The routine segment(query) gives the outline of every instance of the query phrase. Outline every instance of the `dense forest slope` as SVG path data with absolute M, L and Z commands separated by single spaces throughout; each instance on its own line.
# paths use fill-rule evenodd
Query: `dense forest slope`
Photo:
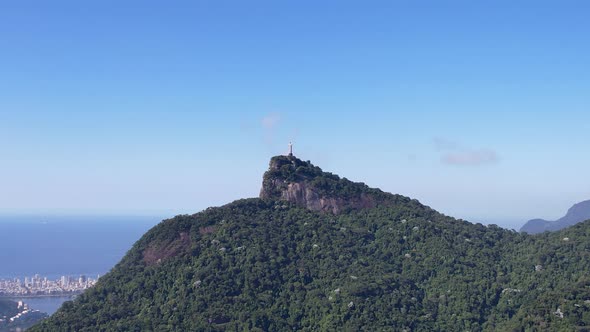
M 590 221 L 558 232 L 533 236 L 447 217 L 415 200 L 391 194 L 340 178 L 294 157 L 274 157 L 264 178 L 261 198 L 240 200 L 192 215 L 182 215 L 162 222 L 143 236 L 116 267 L 93 288 L 69 303 L 32 331 L 284 331 L 288 330 L 355 331 L 477 331 L 586 330 L 590 324 Z
M 574 205 L 568 210 L 565 216 L 555 221 L 549 221 L 542 219 L 533 219 L 528 221 L 520 230 L 521 232 L 525 232 L 529 234 L 535 234 L 547 231 L 554 231 L 562 229 L 583 221 L 590 219 L 590 199 L 585 201 L 581 202 Z

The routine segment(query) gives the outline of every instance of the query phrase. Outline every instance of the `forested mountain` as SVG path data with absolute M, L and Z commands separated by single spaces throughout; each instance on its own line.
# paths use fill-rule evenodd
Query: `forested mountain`
M 7 320 L 8 318 L 16 316 L 19 313 L 18 304 L 12 300 L 0 298 L 0 319 L 3 320 Z
M 26 307 L 20 305 L 15 301 L 5 298 L 0 298 L 0 332 L 18 332 L 23 331 L 47 317 L 47 314 L 34 310 L 30 310 Z
M 339 177 L 292 156 L 273 158 L 263 180 L 261 198 L 245 199 L 190 215 L 181 215 L 162 222 L 144 235 L 113 270 L 102 278 L 97 285 L 64 306 L 50 318 L 31 331 L 284 331 L 290 330 L 321 331 L 486 331 L 587 330 L 590 323 L 590 221 L 561 231 L 533 236 L 447 217 L 411 198 L 386 193 Z
M 590 199 L 573 205 L 567 212 L 565 216 L 555 221 L 549 221 L 542 219 L 533 219 L 528 221 L 519 231 L 534 234 L 541 233 L 545 231 L 554 231 L 562 229 L 583 221 L 590 219 Z

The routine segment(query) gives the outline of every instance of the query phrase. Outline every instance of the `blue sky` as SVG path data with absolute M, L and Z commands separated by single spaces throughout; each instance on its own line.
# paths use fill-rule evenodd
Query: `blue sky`
M 298 156 L 344 177 L 417 199 L 448 215 L 515 228 L 531 217 L 558 218 L 574 203 L 590 198 L 588 177 L 590 130 L 590 24 L 586 18 L 590 5 L 583 1 L 214 1 L 87 1 L 5 1 L 0 8 L 0 213 L 176 214 L 193 212 L 239 198 L 256 196 L 270 156 L 285 152 L 290 139 Z

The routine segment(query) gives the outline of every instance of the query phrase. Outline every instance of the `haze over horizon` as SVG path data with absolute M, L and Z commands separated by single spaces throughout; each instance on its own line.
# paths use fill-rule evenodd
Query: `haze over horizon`
M 457 218 L 517 229 L 530 218 L 558 219 L 573 204 L 590 198 L 590 182 L 584 175 L 590 164 L 587 146 L 590 141 L 590 57 L 588 4 L 582 1 L 465 3 L 356 2 L 200 2 L 177 1 L 174 5 L 131 1 L 114 7 L 107 3 L 54 2 L 0 3 L 0 72 L 0 184 L 0 213 L 163 214 L 191 213 L 246 197 L 257 197 L 270 156 L 286 153 L 288 141 L 293 141 L 295 155 L 328 171 L 391 192 L 413 197 L 441 212 Z

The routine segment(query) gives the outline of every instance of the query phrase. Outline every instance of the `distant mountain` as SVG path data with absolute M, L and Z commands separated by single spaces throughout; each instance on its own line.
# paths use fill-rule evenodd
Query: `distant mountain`
M 520 230 L 520 232 L 525 232 L 529 234 L 534 234 L 541 233 L 545 231 L 556 231 L 576 224 L 583 221 L 590 219 L 590 199 L 576 204 L 570 208 L 565 216 L 555 221 L 549 221 L 542 219 L 533 219 L 528 221 Z
M 71 302 L 67 302 L 53 315 L 30 331 L 417 331 L 582 331 L 590 327 L 590 221 L 558 232 L 531 236 L 489 225 L 474 224 L 446 216 L 408 197 L 386 193 L 332 174 L 292 156 L 278 156 L 271 159 L 269 170 L 264 175 L 260 198 L 244 199 L 192 215 L 181 215 L 164 221 L 147 232 L 118 264 L 93 287 Z

